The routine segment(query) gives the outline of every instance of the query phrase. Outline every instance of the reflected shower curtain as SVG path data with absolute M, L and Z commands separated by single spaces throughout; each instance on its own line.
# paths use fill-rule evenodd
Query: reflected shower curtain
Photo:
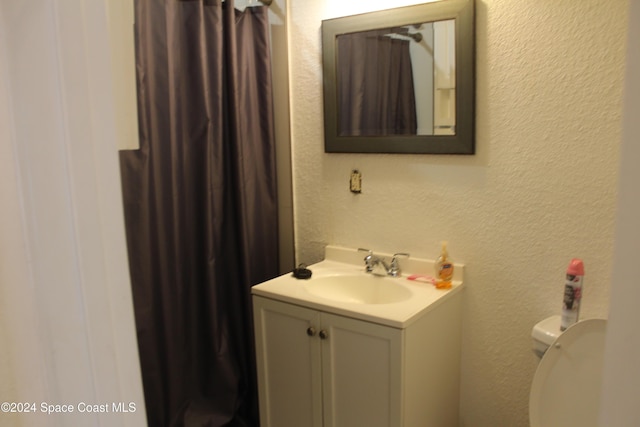
M 337 36 L 337 57 L 338 107 L 339 111 L 338 136 L 346 136 L 416 135 L 417 130 L 417 121 L 415 95 L 409 41 L 388 37 L 395 29 L 383 29 L 344 34 Z
M 233 8 L 233 1 L 207 0 L 186 1 L 168 0 L 136 0 L 136 57 L 141 145 L 140 150 L 120 152 L 129 257 L 136 323 L 148 421 L 150 426 L 258 426 L 257 399 L 251 311 L 250 286 L 278 275 L 277 210 L 267 7 L 247 8 L 242 14 Z

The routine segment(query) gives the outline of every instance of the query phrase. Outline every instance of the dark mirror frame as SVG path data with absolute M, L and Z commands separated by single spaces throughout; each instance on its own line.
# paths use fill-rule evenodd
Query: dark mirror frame
M 373 12 L 322 21 L 323 78 L 324 90 L 325 152 L 362 153 L 468 154 L 475 154 L 474 122 L 475 114 L 475 13 L 474 0 L 444 0 L 442 1 Z M 455 18 L 456 80 L 456 135 L 446 135 L 342 136 L 338 136 L 338 115 L 336 71 L 336 39 L 337 35 L 376 29 L 447 20 Z

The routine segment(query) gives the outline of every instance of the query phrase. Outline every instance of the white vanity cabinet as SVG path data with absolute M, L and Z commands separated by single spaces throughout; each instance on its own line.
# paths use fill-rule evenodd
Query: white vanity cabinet
M 460 293 L 426 311 L 404 328 L 393 327 L 255 295 L 253 297 L 261 427 L 439 427 L 458 426 L 458 412 L 460 336 Z

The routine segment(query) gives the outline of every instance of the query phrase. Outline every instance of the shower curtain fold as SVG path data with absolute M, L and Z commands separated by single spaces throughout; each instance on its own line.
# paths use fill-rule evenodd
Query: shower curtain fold
M 397 32 L 401 33 L 402 29 L 388 28 L 342 34 L 336 38 L 337 54 L 338 108 L 340 112 L 338 126 L 338 136 L 366 136 L 415 135 L 417 131 L 417 117 L 413 73 L 410 49 L 410 41 L 388 37 L 389 33 Z
M 121 167 L 131 279 L 146 406 L 149 426 L 258 426 L 257 399 L 251 313 L 250 286 L 278 275 L 277 203 L 268 16 L 266 7 L 252 7 L 238 13 L 232 1 L 136 0 L 136 58 L 141 150 L 121 152 Z

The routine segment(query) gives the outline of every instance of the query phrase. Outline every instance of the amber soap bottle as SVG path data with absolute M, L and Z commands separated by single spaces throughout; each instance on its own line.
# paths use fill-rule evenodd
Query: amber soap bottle
M 451 287 L 454 270 L 453 262 L 449 257 L 447 247 L 447 242 L 443 241 L 440 255 L 436 261 L 435 270 L 437 280 L 435 286 L 440 289 L 447 289 Z

